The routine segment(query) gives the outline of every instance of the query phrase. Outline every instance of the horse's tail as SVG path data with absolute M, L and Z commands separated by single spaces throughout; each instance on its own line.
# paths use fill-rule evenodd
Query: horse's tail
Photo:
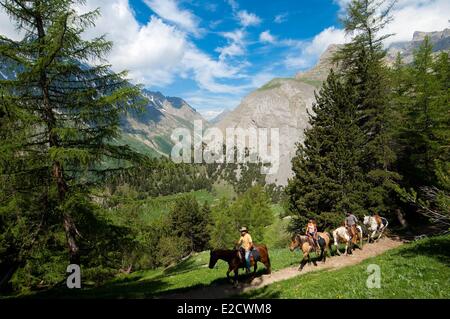
M 259 247 L 265 250 L 266 260 L 265 264 L 263 259 L 261 258 L 263 254 L 260 253 L 260 258 L 261 262 L 263 262 L 267 270 L 267 273 L 270 274 L 271 272 L 271 264 L 268 249 L 266 245 L 264 244 L 260 244 Z
M 389 223 L 387 219 L 385 217 L 381 217 L 383 225 L 384 225 L 383 230 L 386 229 Z

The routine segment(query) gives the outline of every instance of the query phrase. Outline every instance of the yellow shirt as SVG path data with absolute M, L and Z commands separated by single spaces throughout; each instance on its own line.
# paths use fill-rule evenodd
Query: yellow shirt
M 252 239 L 250 235 L 250 234 L 247 233 L 242 236 L 241 237 L 239 241 L 239 245 L 247 251 L 250 250 L 250 249 L 252 245 Z

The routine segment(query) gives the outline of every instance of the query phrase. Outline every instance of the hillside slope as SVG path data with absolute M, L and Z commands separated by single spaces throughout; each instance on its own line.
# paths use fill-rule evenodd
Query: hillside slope
M 174 129 L 179 128 L 184 128 L 193 129 L 194 120 L 201 120 L 205 128 L 209 123 L 193 108 L 183 99 L 176 97 L 167 97 L 159 92 L 154 92 L 144 89 L 142 94 L 150 101 L 142 112 L 134 112 L 123 118 L 121 124 L 125 137 L 137 141 L 144 148 L 146 147 L 162 155 L 169 155 L 173 144 L 170 137 Z

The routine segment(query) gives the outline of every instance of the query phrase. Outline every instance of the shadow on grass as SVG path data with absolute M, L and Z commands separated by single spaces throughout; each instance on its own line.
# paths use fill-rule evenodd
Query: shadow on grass
M 450 266 L 450 236 L 443 237 L 433 237 L 420 241 L 414 243 L 409 247 L 405 247 L 394 254 L 406 258 L 411 258 L 415 257 L 419 255 L 430 257 L 435 259 L 440 262 L 445 264 L 446 266 Z

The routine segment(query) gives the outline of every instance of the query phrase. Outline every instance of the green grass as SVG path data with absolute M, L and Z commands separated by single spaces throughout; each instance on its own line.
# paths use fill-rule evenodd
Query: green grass
M 304 78 L 302 79 L 296 79 L 297 81 L 306 83 L 307 84 L 311 85 L 317 88 L 320 88 L 322 85 L 323 81 L 310 79 Z
M 161 136 L 156 136 L 155 135 L 154 140 L 158 145 L 160 150 L 164 153 L 169 155 L 171 152 L 173 145 L 170 141 L 170 139 L 169 137 Z
M 157 158 L 162 156 L 161 154 L 154 149 L 150 147 L 133 136 L 126 133 L 122 133 L 118 141 L 116 142 L 120 145 L 124 144 L 128 145 L 134 150 L 140 153 L 148 156 L 152 158 Z
M 329 298 L 333 299 L 348 298 L 450 298 L 450 235 L 439 237 L 431 238 L 408 244 L 375 257 L 368 259 L 357 265 L 334 271 L 323 271 L 310 273 L 291 279 L 272 284 L 264 288 L 255 290 L 240 296 L 246 298 Z M 381 270 L 381 288 L 366 288 L 366 282 L 368 277 L 367 268 L 370 264 L 379 265 Z
M 322 83 L 322 81 L 304 78 L 300 79 L 292 78 L 275 78 L 263 85 L 262 87 L 258 88 L 258 91 L 262 91 L 274 89 L 280 87 L 282 83 L 282 81 L 291 81 L 302 82 L 313 86 L 317 88 L 321 87 Z
M 227 182 L 221 181 L 220 181 L 213 184 L 213 194 L 215 197 L 214 201 L 217 202 L 222 198 L 226 198 L 228 200 L 234 200 L 237 196 L 236 192 L 234 190 L 233 186 Z
M 192 194 L 201 205 L 205 202 L 212 203 L 215 197 L 212 193 L 205 190 L 199 190 L 197 191 L 193 191 L 189 193 L 182 193 L 171 195 L 155 197 L 150 197 L 142 200 L 130 199 L 128 201 L 125 199 L 120 202 L 125 203 L 116 209 L 122 213 L 118 215 L 112 214 L 114 220 L 117 221 L 122 218 L 126 219 L 129 214 L 136 214 L 142 222 L 148 224 L 159 217 L 168 213 L 172 207 L 176 199 L 187 194 Z M 126 220 L 122 221 L 126 223 Z
M 149 298 L 164 294 L 179 292 L 184 290 L 219 284 L 223 284 L 227 283 L 226 276 L 227 264 L 223 261 L 219 261 L 214 269 L 208 269 L 209 257 L 209 252 L 202 252 L 191 257 L 173 267 L 168 268 L 135 272 L 129 275 L 121 275 L 110 282 L 100 287 L 92 288 L 83 288 L 80 290 L 56 289 L 40 293 L 35 293 L 23 297 L 50 298 Z M 289 266 L 298 264 L 300 257 L 300 252 L 291 253 L 288 249 L 275 249 L 269 251 L 273 270 L 278 270 Z M 263 273 L 264 266 L 259 263 L 259 272 Z M 247 275 L 241 274 L 240 279 L 245 279 Z

